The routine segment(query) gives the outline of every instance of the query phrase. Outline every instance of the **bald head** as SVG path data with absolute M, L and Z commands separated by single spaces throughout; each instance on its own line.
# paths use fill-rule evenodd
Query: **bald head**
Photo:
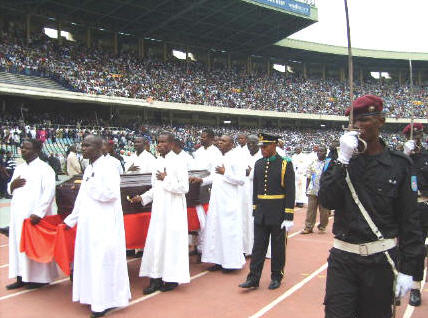
M 219 144 L 218 146 L 221 152 L 224 154 L 231 150 L 232 149 L 234 144 L 233 139 L 231 136 L 227 135 L 222 135 L 219 140 Z
M 82 151 L 83 157 L 90 160 L 90 162 L 94 162 L 97 159 L 102 155 L 103 139 L 99 136 L 91 135 L 89 135 L 83 140 L 82 145 Z

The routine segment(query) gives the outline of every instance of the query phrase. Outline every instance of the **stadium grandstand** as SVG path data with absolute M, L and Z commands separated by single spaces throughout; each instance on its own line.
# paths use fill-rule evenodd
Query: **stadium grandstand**
M 114 142 L 117 151 L 125 158 L 133 153 L 135 136 L 144 136 L 149 140 L 154 154 L 156 136 L 163 130 L 172 131 L 183 143 L 183 149 L 191 153 L 200 146 L 200 137 L 203 129 L 212 128 L 216 135 L 256 134 L 261 131 L 281 136 L 284 142 L 284 154 L 291 156 L 297 146 L 315 157 L 314 148 L 321 144 L 334 150 L 348 120 L 343 114 L 349 105 L 348 64 L 348 48 L 289 39 L 289 36 L 317 22 L 318 14 L 315 0 L 102 0 L 66 0 L 14 1 L 0 0 L 0 149 L 12 152 L 16 159 L 20 158 L 20 145 L 25 136 L 42 140 L 44 156 L 56 156 L 62 165 L 59 174 L 64 174 L 67 156 L 71 145 L 79 144 L 87 134 L 97 134 Z M 298 261 L 286 270 L 291 279 L 287 283 L 287 293 L 240 295 L 228 290 L 218 297 L 220 289 L 229 279 L 242 280 L 243 276 L 232 274 L 215 282 L 187 289 L 188 295 L 172 301 L 170 307 L 159 301 L 143 297 L 135 291 L 142 289 L 131 280 L 132 302 L 123 317 L 141 317 L 140 302 L 144 301 L 147 317 L 187 317 L 192 307 L 196 315 L 211 317 L 239 317 L 284 316 L 277 308 L 290 310 L 290 317 L 320 318 L 325 280 L 325 255 L 331 246 L 332 236 L 323 236 L 316 247 L 295 235 L 290 235 L 289 240 L 295 237 L 290 255 Z M 427 124 L 428 92 L 428 53 L 394 52 L 354 48 L 353 52 L 354 74 L 354 96 L 372 94 L 382 96 L 387 117 L 382 137 L 390 148 L 402 150 L 405 139 L 400 132 L 413 116 L 416 122 Z M 65 316 L 83 317 L 88 309 L 72 307 L 68 277 L 55 283 L 57 289 L 14 293 L 0 289 L 0 316 L 14 315 L 18 298 L 22 317 L 43 317 L 67 310 Z M 208 273 L 200 265 L 191 263 L 192 282 Z M 310 252 L 317 269 L 300 257 L 303 250 Z M 128 261 L 129 273 L 135 278 L 138 270 L 136 262 Z M 426 317 L 427 307 L 421 308 L 411 318 Z M 413 66 L 413 87 L 410 86 L 409 59 Z M 299 214 L 295 223 L 303 228 L 305 219 Z M 0 275 L 2 284 L 8 280 L 5 269 Z M 401 306 L 396 317 L 401 317 L 406 307 Z M 32 295 L 39 294 L 40 303 L 36 304 Z M 204 309 L 196 300 L 204 296 Z M 219 287 L 214 291 L 208 290 L 210 284 Z M 309 292 L 302 287 L 307 283 L 311 287 Z M 0 247 L 7 247 L 6 241 L 0 241 Z M 292 303 L 281 302 L 290 296 Z M 293 293 L 301 288 L 299 298 Z M 49 299 L 41 293 L 50 292 Z M 28 313 L 34 306 L 36 314 Z M 119 310 L 111 316 L 124 314 Z M 67 293 L 66 297 L 54 296 Z M 0 269 L 7 267 L 1 262 Z
M 348 104 L 347 59 L 345 48 L 287 39 L 286 37 L 317 21 L 317 10 L 313 2 L 243 1 L 183 1 L 146 1 L 142 4 L 136 1 L 125 2 L 105 1 L 101 4 L 89 1 L 75 6 L 73 1 L 40 1 L 35 7 L 25 3 L 0 3 L 4 13 L 0 18 L 2 28 L 0 48 L 0 91 L 2 102 L 2 123 L 41 125 L 55 129 L 61 125 L 86 125 L 93 127 L 118 127 L 135 130 L 138 126 L 155 124 L 179 127 L 204 125 L 227 129 L 233 128 L 250 129 L 339 129 L 346 121 L 343 113 Z M 355 49 L 354 54 L 355 95 L 373 93 L 384 97 L 388 128 L 393 133 L 410 118 L 412 107 L 416 118 L 426 123 L 428 54 L 378 51 Z M 414 94 L 410 96 L 409 85 L 408 58 L 413 60 L 415 83 Z M 57 114 L 70 114 L 59 119 Z

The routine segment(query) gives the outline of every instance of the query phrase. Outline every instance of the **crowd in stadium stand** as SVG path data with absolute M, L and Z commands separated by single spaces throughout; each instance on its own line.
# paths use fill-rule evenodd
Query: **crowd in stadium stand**
M 269 75 L 262 73 L 247 73 L 234 67 L 230 70 L 216 65 L 213 70 L 208 71 L 205 64 L 198 62 L 185 62 L 177 60 L 162 61 L 150 58 L 141 60 L 131 53 L 123 53 L 117 57 L 99 49 L 89 49 L 77 43 L 67 42 L 60 46 L 53 40 L 42 34 L 34 34 L 30 43 L 25 43 L 24 37 L 2 32 L 0 38 L 0 70 L 19 73 L 49 77 L 54 79 L 70 89 L 86 93 L 174 102 L 209 105 L 214 106 L 315 114 L 343 114 L 349 100 L 347 84 L 333 79 L 323 80 L 319 78 L 304 79 L 298 75 L 287 75 L 274 71 Z M 374 94 L 382 97 L 385 102 L 384 109 L 389 117 L 410 118 L 412 106 L 414 106 L 416 118 L 425 118 L 425 109 L 428 99 L 428 90 L 416 86 L 414 93 L 414 97 L 410 99 L 409 88 L 390 81 L 368 81 L 361 86 L 356 85 L 354 89 L 355 96 L 366 94 Z M 414 100 L 420 101 L 423 105 L 413 105 Z

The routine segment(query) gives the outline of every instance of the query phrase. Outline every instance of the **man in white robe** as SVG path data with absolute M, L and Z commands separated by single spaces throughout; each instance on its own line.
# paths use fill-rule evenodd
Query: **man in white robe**
M 180 284 L 190 282 L 190 276 L 188 252 L 188 232 L 186 194 L 189 189 L 189 180 L 186 165 L 172 150 L 174 137 L 171 133 L 163 132 L 158 137 L 158 150 L 161 156 L 157 158 L 152 175 L 152 188 L 140 196 L 132 197 L 133 204 L 141 202 L 144 206 L 152 202 L 151 218 L 141 264 L 139 277 L 145 276 L 150 277 L 150 285 L 143 290 L 143 294 L 150 294 L 158 290 L 169 291 L 175 288 Z
M 258 144 L 258 137 L 254 135 L 250 135 L 247 139 L 247 145 L 249 152 L 248 162 L 248 166 L 246 170 L 246 175 L 245 182 L 243 186 L 244 192 L 249 198 L 246 203 L 246 210 L 243 214 L 243 250 L 246 255 L 251 255 L 253 247 L 254 239 L 254 225 L 253 208 L 252 199 L 253 191 L 254 165 L 256 161 L 262 157 Z
M 115 168 L 118 171 L 119 175 L 124 173 L 124 168 L 121 161 L 117 157 L 119 156 L 114 156 L 114 141 L 112 140 L 104 140 L 102 150 L 104 157 L 108 159 Z
M 306 159 L 307 161 L 306 155 L 302 153 L 302 147 L 295 147 L 295 153 L 292 157 L 292 161 L 295 172 L 295 184 L 296 194 L 295 201 L 297 207 L 303 207 L 304 203 L 307 202 L 306 191 L 306 168 L 307 164 Z
M 16 282 L 5 287 L 10 290 L 25 286 L 28 288 L 37 288 L 51 282 L 57 277 L 58 273 L 54 262 L 46 263 L 39 263 L 29 259 L 25 254 L 19 251 L 23 223 L 26 218 L 30 218 L 33 225 L 38 223 L 44 216 L 53 214 L 52 207 L 55 195 L 55 173 L 49 165 L 38 158 L 42 148 L 42 143 L 36 139 L 27 140 L 23 141 L 21 149 L 22 158 L 26 161 L 17 166 L 8 185 L 8 192 L 13 196 L 11 201 L 10 212 L 9 245 L 9 278 L 17 278 Z
M 245 172 L 242 167 L 236 160 L 235 155 L 232 150 L 233 146 L 233 139 L 229 136 L 224 135 L 220 138 L 219 147 L 223 155 L 217 163 L 209 176 L 205 178 L 191 178 L 191 182 L 202 182 L 203 185 L 208 184 L 212 184 L 211 194 L 207 216 L 206 225 L 203 235 L 202 258 L 202 262 L 212 263 L 216 264 L 207 270 L 213 271 L 222 270 L 225 272 L 235 269 L 240 269 L 245 263 L 242 244 L 242 217 L 238 195 L 238 187 L 244 184 Z
M 73 290 L 73 301 L 91 305 L 92 317 L 102 317 L 110 308 L 127 306 L 131 297 L 126 258 L 126 249 L 123 216 L 120 195 L 120 176 L 117 170 L 113 168 L 112 163 L 101 153 L 102 139 L 97 136 L 89 135 L 84 140 L 82 144 L 83 157 L 90 159 L 90 164 L 85 170 L 79 192 L 75 202 L 73 211 L 64 221 L 70 228 L 78 224 L 75 244 Z
M 196 164 L 194 159 L 190 154 L 183 150 L 183 145 L 182 141 L 177 138 L 175 138 L 173 144 L 172 151 L 178 156 L 178 160 L 183 161 L 188 171 L 195 170 Z
M 201 146 L 193 154 L 195 161 L 195 170 L 206 170 L 210 172 L 215 168 L 215 164 L 221 159 L 222 155 L 220 151 L 214 144 L 214 132 L 210 129 L 206 129 L 202 131 L 200 140 Z M 205 227 L 206 219 L 206 214 L 203 206 L 200 204 L 196 206 L 198 218 L 200 224 L 200 228 L 197 242 L 194 244 L 197 245 L 197 253 L 202 253 L 203 237 L 203 232 Z
M 137 137 L 134 142 L 134 146 L 136 153 L 132 155 L 127 161 L 125 165 L 125 169 L 126 173 L 151 173 L 156 159 L 155 156 L 146 150 L 148 145 L 148 140 L 142 137 Z

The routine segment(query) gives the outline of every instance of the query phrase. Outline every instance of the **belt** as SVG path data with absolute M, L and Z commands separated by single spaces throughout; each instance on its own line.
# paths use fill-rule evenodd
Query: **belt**
M 377 241 L 361 244 L 354 244 L 342 241 L 338 239 L 334 239 L 333 247 L 337 248 L 337 249 L 351 253 L 356 254 L 363 256 L 367 256 L 386 251 L 396 246 L 398 241 L 394 238 L 389 239 L 385 239 Z
M 285 194 L 281 194 L 277 195 L 257 195 L 257 198 L 260 199 L 265 199 L 269 200 L 276 199 L 281 199 L 285 198 Z

